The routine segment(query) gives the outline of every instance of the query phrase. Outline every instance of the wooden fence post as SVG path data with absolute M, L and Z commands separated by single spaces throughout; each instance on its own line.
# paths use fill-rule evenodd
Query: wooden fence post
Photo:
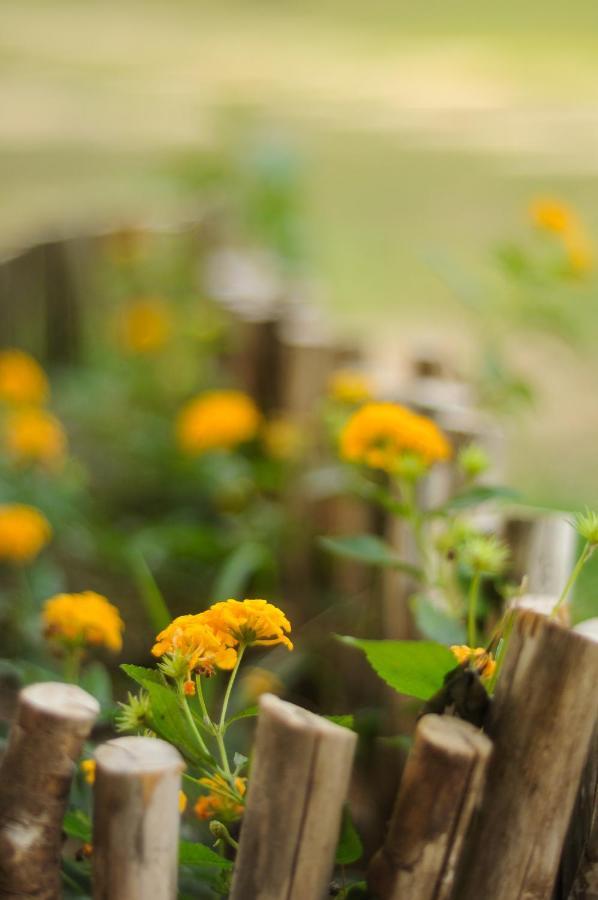
M 48 682 L 28 686 L 20 692 L 17 713 L 0 768 L 0 898 L 35 898 L 39 900 L 56 900 L 61 894 L 60 858 L 62 839 L 62 824 L 73 774 L 84 741 L 87 737 L 99 712 L 99 705 L 95 699 L 77 686 Z
M 505 537 L 511 548 L 512 562 L 511 566 L 513 579 L 518 583 L 525 575 L 527 580 L 526 589 L 529 594 L 553 596 L 558 598 L 567 581 L 573 566 L 577 537 L 574 529 L 563 514 L 534 515 L 530 513 L 526 516 L 510 517 L 505 524 Z
M 356 741 L 355 733 L 266 693 L 260 699 L 260 708 L 247 806 L 241 830 L 239 850 L 229 900 L 321 900 L 325 897 L 333 868 L 343 806 L 347 793 Z
M 141 737 L 124 737 L 106 742 L 97 748 L 95 755 L 97 765 L 94 792 L 93 853 L 93 899 L 99 900 L 175 900 L 177 893 L 179 818 L 178 796 L 184 763 L 178 751 L 171 745 L 157 738 Z
M 598 645 L 539 614 L 525 610 L 517 613 L 504 664 L 498 683 L 488 729 L 495 746 L 480 812 L 473 820 L 459 874 L 456 896 L 461 900 L 477 900 L 481 897 L 490 897 L 494 900 L 545 900 L 553 889 L 563 846 L 598 713 Z
M 488 738 L 466 722 L 446 716 L 426 715 L 418 723 L 412 748 L 402 777 L 386 839 L 383 846 L 373 859 L 368 870 L 368 886 L 379 900 L 404 900 L 410 898 L 421 900 L 448 900 L 452 891 L 456 866 L 471 817 L 482 793 L 486 770 L 492 747 Z

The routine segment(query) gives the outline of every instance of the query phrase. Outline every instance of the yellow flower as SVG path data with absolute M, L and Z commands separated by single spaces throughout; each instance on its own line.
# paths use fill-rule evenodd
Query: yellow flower
M 66 435 L 60 422 L 48 412 L 38 408 L 24 408 L 13 411 L 7 418 L 5 426 L 5 442 L 9 454 L 19 462 L 39 462 L 49 465 L 56 465 L 64 459 L 66 448 Z
M 590 240 L 581 227 L 573 228 L 563 235 L 563 241 L 570 269 L 573 275 L 581 276 L 591 271 L 593 264 L 593 250 Z
M 178 795 L 178 799 L 179 811 L 182 815 L 184 813 L 187 807 L 188 800 L 186 795 L 181 789 Z
M 157 297 L 138 300 L 128 306 L 121 314 L 119 323 L 121 340 L 127 350 L 136 354 L 151 354 L 161 349 L 169 339 L 172 329 L 171 316 L 167 305 Z
M 209 819 L 217 816 L 221 821 L 230 821 L 240 818 L 244 811 L 244 804 L 243 799 L 246 792 L 246 779 L 241 777 L 234 778 L 234 790 L 229 784 L 219 773 L 211 777 L 204 777 L 199 780 L 200 784 L 209 789 L 210 793 L 199 798 L 194 807 L 195 814 L 201 819 Z
M 557 200 L 550 198 L 540 198 L 533 201 L 530 207 L 530 215 L 533 223 L 537 228 L 558 234 L 562 234 L 569 230 L 573 224 L 577 222 L 577 217 L 574 211 L 565 204 Z
M 176 427 L 178 443 L 183 452 L 194 455 L 217 449 L 231 449 L 255 438 L 261 421 L 261 416 L 252 399 L 242 392 L 233 390 L 223 390 L 204 393 L 190 401 L 180 412 Z
M 45 402 L 49 394 L 49 386 L 46 374 L 33 357 L 19 349 L 8 349 L 0 352 L 0 401 L 13 405 L 36 405 Z
M 84 759 L 80 764 L 80 768 L 83 773 L 86 784 L 93 785 L 95 781 L 96 769 L 96 764 L 95 760 L 91 759 Z
M 32 560 L 50 540 L 52 533 L 51 526 L 43 514 L 36 508 L 20 504 L 5 504 L 0 506 L 0 561 L 8 561 L 19 564 L 23 564 Z
M 72 645 L 103 645 L 115 652 L 121 650 L 124 624 L 117 608 L 101 595 L 91 591 L 86 591 L 81 593 L 67 594 L 58 594 L 47 600 L 44 606 L 43 615 L 46 637 Z
M 413 454 L 427 465 L 450 458 L 452 451 L 446 438 L 432 420 L 414 413 L 401 405 L 386 402 L 367 404 L 354 413 L 343 428 L 340 438 L 340 454 L 346 460 L 391 472 L 398 470 L 402 454 Z
M 282 610 L 262 599 L 247 599 L 240 601 L 230 599 L 213 604 L 208 610 L 200 614 L 200 618 L 204 621 L 224 640 L 232 639 L 236 643 L 241 643 L 247 646 L 270 646 L 282 644 L 292 651 L 293 645 L 285 633 L 291 632 L 291 625 Z
M 232 639 L 223 639 L 206 623 L 202 620 L 202 614 L 177 616 L 166 629 L 159 633 L 151 653 L 158 658 L 166 654 L 182 656 L 186 663 L 187 681 L 189 681 L 189 673 L 212 674 L 216 668 L 228 670 L 233 668 L 237 658 Z
M 357 405 L 370 401 L 373 395 L 372 387 L 368 379 L 359 371 L 347 369 L 341 369 L 333 373 L 329 381 L 328 388 L 328 392 L 331 398 L 340 403 L 348 405 Z
M 279 417 L 265 422 L 262 431 L 262 440 L 267 454 L 274 459 L 287 460 L 297 456 L 302 444 L 301 434 L 297 425 L 288 418 Z
M 496 668 L 496 663 L 493 657 L 483 648 L 477 648 L 473 649 L 466 645 L 452 645 L 450 649 L 460 665 L 466 662 L 471 663 L 478 672 L 481 678 L 489 678 L 493 675 Z
M 260 696 L 265 693 L 270 693 L 278 695 L 282 694 L 284 688 L 283 684 L 276 674 L 270 671 L 260 667 L 251 667 L 245 674 L 241 682 L 241 687 L 249 703 L 256 703 Z

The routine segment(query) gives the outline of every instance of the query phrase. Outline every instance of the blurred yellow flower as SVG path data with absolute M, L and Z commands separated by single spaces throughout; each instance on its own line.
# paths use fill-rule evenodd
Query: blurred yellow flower
M 40 462 L 51 466 L 55 466 L 64 460 L 66 449 L 66 435 L 60 422 L 54 416 L 42 409 L 31 407 L 13 410 L 8 416 L 5 423 L 5 442 L 8 453 L 19 462 Z
M 95 781 L 96 769 L 96 764 L 95 760 L 91 759 L 84 759 L 80 764 L 80 768 L 83 773 L 86 784 L 93 785 Z
M 195 805 L 194 810 L 197 817 L 203 820 L 209 819 L 217 816 L 219 820 L 228 821 L 240 818 L 244 811 L 244 804 L 243 799 L 246 792 L 246 779 L 241 777 L 234 778 L 234 790 L 220 774 L 216 775 L 199 779 L 200 784 L 209 789 L 210 793 L 199 798 Z
M 590 240 L 583 230 L 579 229 L 572 229 L 563 235 L 563 242 L 567 256 L 568 264 L 573 275 L 582 276 L 588 273 L 593 268 L 593 249 Z
M 534 225 L 538 228 L 558 234 L 562 234 L 570 229 L 573 224 L 577 222 L 577 217 L 575 212 L 572 208 L 561 202 L 555 199 L 549 198 L 539 198 L 534 200 L 530 206 L 530 216 Z
M 333 373 L 329 381 L 328 388 L 328 392 L 331 398 L 340 403 L 348 405 L 358 405 L 366 402 L 372 399 L 373 393 L 372 386 L 369 380 L 360 372 L 356 370 L 346 369 L 341 369 Z
M 261 416 L 253 400 L 243 392 L 232 390 L 205 392 L 190 401 L 181 411 L 178 418 L 176 428 L 178 444 L 183 452 L 194 455 L 217 449 L 231 449 L 254 438 L 261 422 Z
M 492 655 L 483 648 L 478 647 L 474 649 L 466 645 L 452 645 L 450 649 L 460 665 L 469 661 L 477 671 L 482 678 L 489 678 L 493 675 L 496 668 L 496 663 Z
M 33 507 L 21 504 L 5 504 L 0 506 L 0 561 L 8 561 L 18 564 L 24 564 L 32 560 L 50 540 L 52 533 L 51 525 L 40 511 Z
M 182 815 L 185 811 L 188 803 L 188 799 L 185 793 L 180 789 L 178 796 L 178 801 L 179 811 Z
M 45 372 L 33 357 L 18 349 L 8 349 L 0 352 L 0 401 L 12 405 L 37 405 L 46 401 L 49 395 L 49 384 Z
M 115 652 L 121 650 L 124 625 L 117 608 L 103 596 L 91 591 L 71 594 L 64 593 L 56 595 L 46 601 L 43 611 L 43 618 L 46 637 L 71 645 L 103 645 Z
M 397 471 L 403 453 L 415 454 L 427 465 L 449 459 L 452 454 L 450 444 L 433 421 L 423 416 L 418 415 L 401 405 L 385 402 L 367 404 L 354 413 L 343 428 L 340 438 L 340 454 L 346 460 L 390 472 Z
M 297 425 L 289 419 L 284 417 L 278 417 L 265 422 L 262 431 L 262 440 L 267 454 L 274 459 L 287 460 L 296 457 L 301 448 L 302 440 L 301 434 Z
M 279 608 L 262 599 L 247 599 L 240 601 L 231 599 L 213 604 L 208 610 L 200 614 L 200 618 L 204 621 L 225 641 L 231 638 L 236 643 L 240 643 L 246 646 L 270 646 L 282 644 L 292 651 L 293 645 L 285 633 L 290 633 L 291 626 L 287 618 Z
M 128 305 L 121 313 L 119 320 L 119 327 L 122 343 L 127 350 L 135 354 L 151 354 L 161 349 L 169 339 L 172 329 L 171 315 L 166 303 L 157 298 L 144 298 Z
M 177 654 L 184 658 L 188 681 L 188 673 L 212 674 L 216 668 L 228 670 L 233 668 L 237 659 L 237 654 L 233 646 L 234 640 L 218 635 L 202 618 L 202 614 L 179 616 L 165 629 L 158 634 L 151 653 L 157 657 Z
M 278 676 L 273 672 L 260 667 L 250 667 L 246 672 L 241 681 L 241 687 L 249 703 L 255 703 L 263 693 L 270 693 L 278 695 L 283 693 L 284 687 L 282 682 Z

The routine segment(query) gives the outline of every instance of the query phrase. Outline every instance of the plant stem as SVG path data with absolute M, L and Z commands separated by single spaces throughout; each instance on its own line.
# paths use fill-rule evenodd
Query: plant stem
M 242 643 L 239 648 L 235 665 L 231 673 L 224 697 L 218 726 L 213 729 L 218 746 L 224 770 L 230 779 L 232 775 L 225 746 L 223 737 L 226 725 L 226 714 L 232 690 L 241 661 L 246 647 Z
M 63 671 L 64 678 L 67 683 L 78 684 L 79 682 L 80 669 L 82 658 L 82 650 L 77 647 L 70 647 L 66 649 L 64 658 Z
M 481 577 L 480 573 L 475 573 L 472 578 L 469 591 L 468 604 L 468 644 L 473 650 L 477 645 L 477 630 L 476 626 L 477 610 L 480 583 Z
M 196 688 L 199 706 L 207 728 L 214 734 L 215 727 L 208 712 L 203 692 L 203 688 L 200 675 L 196 675 Z
M 183 711 L 187 720 L 202 751 L 208 755 L 210 755 L 209 751 L 199 731 L 195 722 L 185 694 L 184 693 L 181 685 L 179 685 L 179 695 Z
M 594 545 L 587 541 L 581 553 L 557 602 L 553 608 L 550 617 L 554 617 L 559 609 L 565 602 L 585 564 L 593 553 Z

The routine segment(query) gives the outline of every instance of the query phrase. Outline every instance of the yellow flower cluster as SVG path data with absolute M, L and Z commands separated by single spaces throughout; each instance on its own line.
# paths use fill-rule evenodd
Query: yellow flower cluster
M 286 635 L 291 629 L 290 623 L 280 609 L 262 599 L 248 599 L 241 601 L 231 599 L 217 603 L 202 613 L 177 617 L 168 627 L 158 634 L 152 652 L 154 656 L 179 655 L 185 660 L 187 673 L 212 674 L 216 668 L 228 670 L 233 668 L 237 660 L 237 646 L 271 646 L 282 643 L 292 650 L 292 644 Z
M 44 403 L 49 395 L 49 386 L 46 374 L 33 357 L 19 349 L 8 349 L 0 352 L 0 402 L 10 405 L 38 405 Z
M 166 304 L 158 298 L 144 298 L 130 304 L 121 314 L 119 321 L 119 331 L 121 340 L 127 351 L 136 354 L 151 354 L 161 349 L 169 339 L 172 329 L 172 325 L 170 313 Z
M 80 768 L 83 774 L 85 782 L 90 785 L 93 785 L 95 782 L 96 770 L 96 761 L 93 759 L 86 759 L 81 761 Z
M 234 791 L 227 781 L 218 773 L 213 776 L 199 779 L 199 783 L 208 789 L 209 793 L 200 797 L 195 804 L 194 811 L 198 818 L 205 820 L 215 817 L 225 822 L 240 818 L 244 811 L 244 804 L 243 799 L 246 792 L 246 779 L 241 777 L 234 778 Z
M 39 462 L 49 466 L 55 466 L 63 461 L 66 449 L 66 435 L 60 422 L 52 415 L 44 410 L 32 407 L 15 410 L 7 416 L 4 429 L 5 435 L 5 445 L 10 456 L 20 463 Z
M 564 247 L 572 272 L 579 275 L 586 273 L 592 268 L 593 260 L 593 254 L 591 242 L 581 221 L 575 210 L 556 200 L 547 198 L 534 201 L 531 206 L 530 213 L 533 222 L 539 229 L 550 232 L 558 236 Z
M 368 379 L 359 371 L 348 369 L 340 369 L 333 373 L 329 381 L 328 388 L 328 393 L 332 399 L 342 404 L 351 405 L 357 405 L 370 401 L 373 395 L 372 387 Z
M 0 561 L 8 561 L 17 564 L 25 564 L 37 556 L 42 549 L 50 540 L 52 532 L 51 526 L 43 514 L 36 508 L 21 504 L 5 504 L 0 506 Z
M 343 428 L 340 438 L 340 455 L 348 461 L 364 464 L 369 467 L 396 473 L 403 453 L 414 454 L 427 465 L 449 459 L 452 451 L 448 441 L 433 421 L 400 405 L 388 402 L 368 403 L 354 413 Z
M 473 649 L 466 645 L 454 645 L 449 647 L 460 665 L 468 661 L 477 671 L 479 675 L 484 678 L 489 678 L 493 675 L 496 668 L 496 663 L 493 657 L 483 648 L 477 648 Z
M 256 436 L 261 422 L 261 416 L 253 400 L 243 392 L 232 390 L 224 390 L 204 393 L 190 401 L 180 412 L 176 427 L 178 444 L 183 452 L 194 455 L 217 449 L 231 449 L 251 440 Z
M 278 417 L 264 423 L 261 436 L 266 453 L 273 459 L 282 460 L 288 460 L 296 457 L 301 449 L 302 439 L 298 426 L 288 418 Z
M 103 645 L 115 652 L 121 650 L 124 625 L 117 608 L 101 595 L 91 591 L 86 591 L 81 593 L 67 594 L 58 594 L 46 601 L 43 612 L 46 637 L 70 645 Z

